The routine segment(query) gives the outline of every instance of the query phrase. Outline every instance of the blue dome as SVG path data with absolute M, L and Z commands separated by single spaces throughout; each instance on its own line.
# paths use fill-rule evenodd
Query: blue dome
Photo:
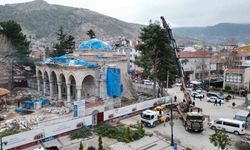
M 114 49 L 107 43 L 98 39 L 95 38 L 87 41 L 83 41 L 80 45 L 78 49 L 79 50 L 100 50 L 113 51 Z

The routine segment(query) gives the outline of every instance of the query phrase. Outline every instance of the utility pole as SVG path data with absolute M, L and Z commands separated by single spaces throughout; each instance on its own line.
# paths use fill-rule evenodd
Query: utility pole
M 171 119 L 171 123 L 170 121 L 171 129 L 171 146 L 174 146 L 173 131 L 173 124 L 174 126 L 173 121 L 173 115 L 172 111 L 173 107 L 172 99 L 171 97 L 171 102 L 170 113 L 171 117 L 170 115 Z
M 166 90 L 168 93 L 168 88 L 169 76 L 169 71 L 167 71 L 167 77 Z M 171 102 L 172 102 L 172 101 L 171 100 Z
M 2 141 L 2 137 L 0 137 L 0 141 L 1 147 L 0 146 L 1 149 L 0 150 L 3 150 L 3 146 L 2 143 L 3 145 Z

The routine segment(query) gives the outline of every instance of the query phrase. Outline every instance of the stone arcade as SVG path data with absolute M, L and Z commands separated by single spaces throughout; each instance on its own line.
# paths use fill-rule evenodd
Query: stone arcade
M 91 96 L 102 100 L 107 104 L 110 100 L 114 100 L 114 97 L 108 97 L 106 89 L 106 71 L 108 67 L 120 68 L 121 74 L 121 84 L 123 84 L 123 91 L 122 96 L 126 95 L 127 96 L 131 95 L 126 85 L 127 81 L 127 73 L 128 67 L 126 55 L 122 55 L 117 52 L 109 45 L 107 43 L 97 39 L 91 39 L 80 44 L 79 48 L 72 53 L 65 56 L 50 58 L 42 62 L 37 63 L 36 67 L 37 85 L 38 91 L 44 95 L 59 101 L 70 103 L 76 100 L 84 99 L 88 100 Z M 122 98 L 118 97 L 119 98 L 115 98 L 119 100 Z

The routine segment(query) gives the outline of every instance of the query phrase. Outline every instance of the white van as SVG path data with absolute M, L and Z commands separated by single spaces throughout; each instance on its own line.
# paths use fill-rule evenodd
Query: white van
M 217 99 L 224 100 L 224 97 L 218 93 L 212 92 L 207 92 L 207 98 L 212 97 L 216 97 Z
M 234 133 L 235 135 L 244 134 L 245 134 L 246 130 L 245 132 L 245 123 L 246 122 L 242 121 L 231 119 L 219 118 L 221 119 L 215 120 L 210 122 L 209 125 L 211 129 L 215 129 L 224 130 L 228 132 Z

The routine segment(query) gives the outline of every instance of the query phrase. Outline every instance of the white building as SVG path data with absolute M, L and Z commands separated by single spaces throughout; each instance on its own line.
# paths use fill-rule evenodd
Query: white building
M 199 79 L 201 80 L 208 79 L 211 74 L 211 70 L 212 71 L 216 70 L 216 64 L 214 64 L 210 61 L 211 59 L 211 57 L 208 52 L 200 50 L 198 50 L 194 52 L 189 52 L 183 51 L 178 53 L 180 60 L 181 63 L 185 73 L 186 74 L 189 76 L 190 80 L 195 80 Z

